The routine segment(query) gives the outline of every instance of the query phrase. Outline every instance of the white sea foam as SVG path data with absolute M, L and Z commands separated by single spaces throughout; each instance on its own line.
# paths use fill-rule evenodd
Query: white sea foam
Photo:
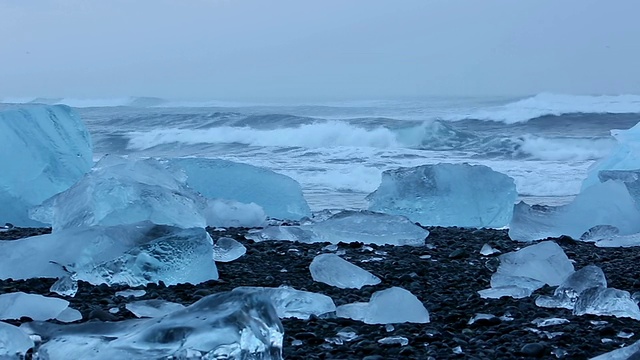
M 599 159 L 605 156 L 610 152 L 614 145 L 614 140 L 611 138 L 599 138 L 595 139 L 579 138 L 549 138 L 530 135 L 526 135 L 522 137 L 521 153 L 531 155 L 534 159 L 556 161 L 565 160 L 577 161 Z

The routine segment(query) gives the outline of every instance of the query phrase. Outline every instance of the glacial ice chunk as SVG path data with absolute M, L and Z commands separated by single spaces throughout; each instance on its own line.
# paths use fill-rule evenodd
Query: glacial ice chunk
M 77 113 L 67 106 L 30 106 L 0 111 L 0 162 L 1 166 L 0 189 L 0 223 L 10 222 L 17 226 L 44 226 L 43 222 L 35 221 L 29 218 L 28 211 L 31 207 L 38 205 L 48 198 L 67 189 L 82 177 L 92 167 L 92 145 L 89 133 Z
M 266 220 L 266 216 L 264 210 L 258 205 L 254 203 L 246 204 L 237 201 L 216 199 L 209 199 L 207 202 L 207 207 L 205 211 L 207 226 L 216 227 L 260 227 L 264 225 Z
M 69 302 L 63 299 L 48 297 L 36 294 L 29 294 L 22 292 L 0 294 L 0 320 L 20 319 L 22 317 L 28 317 L 34 320 L 45 320 L 54 319 L 62 313 L 69 306 Z
M 635 234 L 625 235 L 620 235 L 606 236 L 599 239 L 594 243 L 598 247 L 631 247 L 640 246 L 640 233 Z
M 368 303 L 354 303 L 339 306 L 336 311 L 336 316 L 362 321 L 368 324 L 386 324 L 410 322 L 411 323 L 426 323 L 430 322 L 429 313 L 420 300 L 410 292 L 404 289 L 397 287 L 393 287 L 385 290 L 375 292 Z
M 262 168 L 247 164 L 218 159 L 192 158 L 183 158 L 179 159 L 171 159 L 170 163 L 184 170 L 188 177 L 187 181 L 188 185 L 210 199 L 220 199 L 233 200 L 245 203 L 254 203 L 262 207 L 269 217 L 282 219 L 297 220 L 311 215 L 310 209 L 302 193 L 301 187 L 298 182 L 287 176 Z
M 125 305 L 126 309 L 133 313 L 137 318 L 146 317 L 154 318 L 156 317 L 160 317 L 185 308 L 185 306 L 181 304 L 155 299 L 149 300 L 142 300 L 129 303 Z
M 251 359 L 282 360 L 283 328 L 271 304 L 263 297 L 257 294 L 245 294 L 237 292 L 227 292 L 207 296 L 188 307 L 157 318 L 128 320 L 117 322 L 90 322 L 74 325 L 59 325 L 43 322 L 35 322 L 24 324 L 21 328 L 31 334 L 42 336 L 43 342 L 39 349 L 39 354 L 45 358 L 53 360 L 74 358 L 99 360 L 130 359 L 135 360 L 169 358 L 181 358 L 228 359 L 232 360 Z
M 55 319 L 61 322 L 68 323 L 84 319 L 82 315 L 78 310 L 68 307 L 60 313 Z
M 263 287 L 240 287 L 233 289 L 233 292 L 256 294 L 260 294 L 268 298 L 274 306 L 279 318 L 288 318 L 309 319 L 311 315 L 319 316 L 335 311 L 336 307 L 332 299 L 326 295 L 310 292 L 297 290 L 289 287 L 282 286 L 277 288 Z
M 569 204 L 556 207 L 533 207 L 521 202 L 515 206 L 513 219 L 509 227 L 509 235 L 511 239 L 521 241 L 530 241 L 566 235 L 578 240 L 586 232 L 597 225 L 607 225 L 616 227 L 621 235 L 625 235 L 640 232 L 640 213 L 624 184 L 617 181 L 607 181 L 592 186 L 584 190 Z
M 114 294 L 117 296 L 128 298 L 129 297 L 141 297 L 145 295 L 146 291 L 144 290 L 128 289 L 126 290 L 118 291 Z
M 515 183 L 513 179 L 486 166 L 478 165 L 441 163 L 436 165 L 426 165 L 410 168 L 400 168 L 383 172 L 381 186 L 367 197 L 370 203 L 369 209 L 385 213 L 405 216 L 415 222 L 426 225 L 474 227 L 502 227 L 507 225 L 511 219 L 513 208 L 517 195 Z
M 271 226 L 248 236 L 255 241 L 276 240 L 289 240 L 307 243 L 318 242 L 344 243 L 361 242 L 368 244 L 387 245 L 406 245 L 419 246 L 424 245 L 426 238 L 429 234 L 428 230 L 419 227 L 405 217 L 373 212 L 364 210 L 360 211 L 345 210 L 332 216 L 326 220 L 313 224 L 297 226 Z
M 627 317 L 640 320 L 640 310 L 637 303 L 631 297 L 629 292 L 612 288 L 605 288 L 595 287 L 586 290 L 581 293 L 576 302 L 573 311 L 574 315 L 582 315 L 587 314 L 622 317 Z
M 381 281 L 378 277 L 363 269 L 345 260 L 334 254 L 321 254 L 314 258 L 309 267 L 313 279 L 326 284 L 340 288 L 355 288 L 360 289 L 362 286 L 379 284 Z
M 18 360 L 22 358 L 28 350 L 34 346 L 34 343 L 28 335 L 21 328 L 0 321 L 0 359 L 5 359 L 9 360 L 14 359 Z
M 131 160 L 115 156 L 107 155 L 98 162 L 93 169 L 71 188 L 49 199 L 42 205 L 31 212 L 32 218 L 52 224 L 54 232 L 69 228 L 100 225 L 109 226 L 134 223 L 148 220 L 157 224 L 177 226 L 186 228 L 207 226 L 204 213 L 207 206 L 205 198 L 186 186 L 184 176 L 177 171 L 171 172 L 155 159 Z
M 640 354 L 640 339 L 634 343 L 630 345 L 608 352 L 592 358 L 589 360 L 632 360 L 637 359 L 633 356 Z
M 482 298 L 499 298 L 507 296 L 518 299 L 530 296 L 534 291 L 544 286 L 544 282 L 530 277 L 522 276 L 514 276 L 496 272 L 492 275 L 490 283 L 491 288 L 478 291 L 478 292 Z
M 580 295 L 586 290 L 592 288 L 607 288 L 607 283 L 605 275 L 601 268 L 594 265 L 589 265 L 575 272 L 567 277 L 559 287 L 555 289 L 553 296 L 539 296 L 535 302 L 537 306 L 551 308 L 564 308 L 572 310 Z
M 214 260 L 217 262 L 230 262 L 235 260 L 243 256 L 247 251 L 246 247 L 239 242 L 234 239 L 227 237 L 221 237 L 216 240 L 213 248 Z

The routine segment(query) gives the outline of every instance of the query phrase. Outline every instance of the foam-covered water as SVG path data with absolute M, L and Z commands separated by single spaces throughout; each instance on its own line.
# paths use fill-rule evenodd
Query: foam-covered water
M 364 197 L 379 186 L 381 171 L 391 168 L 445 162 L 483 164 L 514 177 L 520 196 L 534 203 L 555 204 L 565 202 L 578 192 L 589 165 L 609 152 L 614 142 L 610 134 L 610 129 L 628 129 L 640 120 L 640 95 L 602 96 L 581 96 L 541 94 L 525 98 L 435 98 L 416 100 L 323 102 L 295 104 L 172 101 L 154 98 L 86 99 L 3 99 L 3 103 L 65 103 L 78 109 L 92 134 L 96 155 L 111 153 L 138 156 L 194 156 L 222 158 L 266 167 L 299 180 L 313 210 L 325 208 L 362 208 L 366 206 Z

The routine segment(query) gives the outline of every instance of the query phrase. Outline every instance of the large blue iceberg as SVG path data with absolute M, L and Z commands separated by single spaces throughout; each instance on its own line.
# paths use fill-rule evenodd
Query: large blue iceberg
M 42 222 L 34 221 L 28 217 L 28 210 L 50 197 L 69 188 L 85 174 L 92 167 L 92 145 L 89 133 L 78 115 L 69 106 L 31 106 L 0 111 L 0 196 L 0 223 L 10 222 L 20 226 L 43 226 Z
M 262 168 L 246 164 L 217 159 L 191 158 L 171 159 L 169 163 L 186 171 L 188 185 L 210 199 L 220 199 L 233 200 L 248 204 L 255 203 L 263 208 L 267 216 L 280 219 L 295 220 L 311 216 L 310 209 L 303 195 L 300 184 L 290 177 Z
M 437 164 L 383 171 L 381 184 L 377 190 L 368 196 L 370 210 L 404 216 L 423 225 L 474 227 L 502 227 L 507 225 L 511 219 L 514 205 L 517 195 L 516 187 L 513 179 L 486 166 L 463 164 Z

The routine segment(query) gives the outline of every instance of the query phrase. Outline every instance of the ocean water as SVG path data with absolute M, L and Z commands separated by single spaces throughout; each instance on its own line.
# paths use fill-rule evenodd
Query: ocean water
M 381 172 L 387 169 L 445 162 L 483 164 L 514 177 L 521 198 L 529 203 L 557 205 L 568 202 L 577 193 L 590 165 L 607 154 L 615 143 L 610 134 L 610 129 L 628 129 L 640 121 L 640 96 L 580 96 L 541 94 L 532 97 L 514 98 L 432 98 L 404 100 L 285 103 L 176 102 L 153 98 L 92 99 L 3 99 L 4 103 L 42 102 L 47 103 L 64 103 L 77 109 L 91 131 L 96 159 L 107 153 L 143 157 L 212 157 L 247 163 L 268 168 L 296 179 L 301 184 L 312 211 L 328 208 L 358 209 L 367 207 L 365 197 L 379 186 Z

